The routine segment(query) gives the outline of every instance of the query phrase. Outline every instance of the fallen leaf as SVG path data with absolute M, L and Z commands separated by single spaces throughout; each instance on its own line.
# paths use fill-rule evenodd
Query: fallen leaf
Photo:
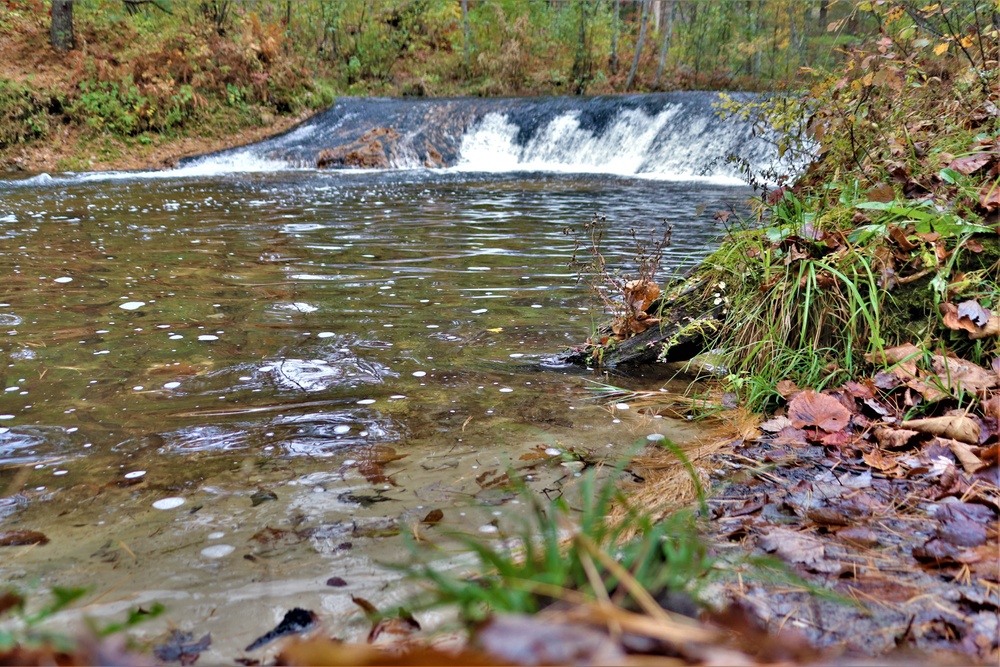
M 836 535 L 845 541 L 856 546 L 867 548 L 876 547 L 879 543 L 878 534 L 873 530 L 869 528 L 860 526 L 851 526 L 838 531 Z
M 1000 207 L 1000 183 L 995 181 L 988 182 L 984 185 L 979 194 L 979 205 L 984 209 L 988 211 L 992 211 Z
M 997 386 L 1000 382 L 996 375 L 973 363 L 964 360 L 934 355 L 931 362 L 932 369 L 943 387 L 947 387 L 956 392 L 961 391 L 977 394 L 986 389 Z
M 863 459 L 869 466 L 887 474 L 898 469 L 900 464 L 893 458 L 887 457 L 883 455 L 880 449 L 874 448 L 863 454 Z
M 970 319 L 961 317 L 958 307 L 951 303 L 946 302 L 940 304 L 939 311 L 941 312 L 943 324 L 949 329 L 954 330 L 965 330 L 971 334 L 977 330 L 977 325 Z
M 976 340 L 992 336 L 1000 336 L 1000 316 L 994 315 L 981 327 L 978 328 L 969 334 L 970 339 Z
M 882 183 L 875 186 L 868 191 L 867 196 L 868 200 L 873 202 L 888 203 L 894 201 L 896 197 L 895 192 L 892 186 L 886 183 Z
M 974 155 L 961 158 L 957 158 L 948 163 L 947 167 L 956 171 L 964 175 L 971 175 L 993 160 L 994 156 L 989 153 L 979 153 Z
M 794 563 L 814 564 L 824 559 L 825 553 L 823 543 L 816 537 L 784 528 L 777 527 L 771 529 L 762 536 L 759 542 L 760 547 L 766 551 L 775 553 L 784 560 Z
M 969 444 L 952 439 L 948 439 L 936 438 L 935 443 L 945 444 L 949 447 L 957 460 L 961 463 L 964 470 L 971 475 L 983 466 L 983 461 L 973 453 Z
M 958 305 L 958 314 L 960 318 L 966 318 L 979 327 L 984 326 L 991 316 L 990 311 L 984 308 L 975 300 L 966 300 Z
M 795 428 L 814 426 L 829 432 L 834 432 L 842 430 L 848 425 L 851 414 L 838 400 L 828 395 L 806 390 L 792 398 L 788 406 L 788 417 Z
M 7 546 L 17 546 L 37 544 L 43 545 L 49 543 L 49 538 L 44 534 L 40 532 L 31 530 L 12 530 L 0 532 L 0 547 Z
M 792 380 L 782 380 L 777 383 L 775 389 L 783 398 L 787 399 L 800 390 Z
M 903 421 L 901 427 L 946 438 L 952 439 L 971 444 L 979 444 L 980 427 L 977 422 L 966 416 L 953 415 Z
M 764 432 L 773 433 L 779 432 L 783 429 L 792 425 L 791 421 L 784 415 L 775 417 L 760 424 L 759 428 Z
M 439 509 L 433 509 L 422 519 L 421 523 L 428 525 L 435 525 L 441 521 L 444 517 L 443 511 Z
M 211 636 L 208 632 L 197 641 L 193 641 L 193 633 L 184 633 L 174 628 L 165 643 L 153 647 L 154 655 L 163 662 L 177 662 L 186 666 L 195 664 L 201 653 L 209 648 L 211 644 Z
M 599 665 L 622 664 L 627 657 L 620 644 L 590 624 L 541 622 L 535 617 L 523 615 L 496 615 L 476 630 L 472 638 L 473 645 L 503 663 L 513 665 Z

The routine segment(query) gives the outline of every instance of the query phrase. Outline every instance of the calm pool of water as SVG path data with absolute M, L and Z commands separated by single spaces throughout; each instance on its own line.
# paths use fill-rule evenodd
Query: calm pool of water
M 90 585 L 87 614 L 98 617 L 157 600 L 169 608 L 151 634 L 168 624 L 214 635 L 215 660 L 229 660 L 293 606 L 315 609 L 339 637 L 363 636 L 368 626 L 350 602 L 351 593 L 388 607 L 404 595 L 380 562 L 406 560 L 399 536 L 432 509 L 442 509 L 445 521 L 429 531 L 463 530 L 490 535 L 497 517 L 517 501 L 495 480 L 513 465 L 539 490 L 556 491 L 576 473 L 551 452 L 572 450 L 598 458 L 620 454 L 655 431 L 683 443 L 698 442 L 699 430 L 686 422 L 608 410 L 590 399 L 589 372 L 544 366 L 545 355 L 583 340 L 603 314 L 568 266 L 574 244 L 563 228 L 581 226 L 597 213 L 608 217 L 605 254 L 610 265 L 628 268 L 635 254 L 628 230 L 675 225 L 661 278 L 690 266 L 706 254 L 720 232 L 711 215 L 746 196 L 736 188 L 618 178 L 515 174 L 496 176 L 436 172 L 330 173 L 290 171 L 195 178 L 90 175 L 0 184 L 0 530 L 40 530 L 51 540 L 45 545 L 3 547 L 0 578 L 19 586 Z M 184 501 L 164 510 L 153 504 L 169 497 Z M 348 587 L 326 587 L 330 576 L 343 577 Z

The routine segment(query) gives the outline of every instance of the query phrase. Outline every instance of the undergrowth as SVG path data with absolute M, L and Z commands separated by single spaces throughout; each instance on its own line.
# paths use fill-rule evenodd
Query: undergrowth
M 910 341 L 930 350 L 940 344 L 975 360 L 1000 348 L 996 338 L 976 341 L 946 325 L 941 314 L 950 305 L 971 300 L 988 309 L 1000 306 L 997 288 L 1000 265 L 997 238 L 1000 114 L 997 110 L 997 27 L 986 19 L 997 8 L 984 0 L 954 1 L 917 9 L 905 2 L 872 3 L 857 7 L 880 21 L 881 39 L 851 51 L 843 69 L 817 81 L 806 96 L 776 104 L 757 100 L 743 106 L 724 99 L 722 113 L 756 118 L 762 127 L 782 130 L 787 150 L 814 151 L 817 159 L 794 185 L 783 184 L 760 195 L 756 217 L 738 224 L 704 265 L 712 282 L 728 285 L 728 317 L 714 346 L 725 351 L 733 385 L 753 410 L 774 405 L 779 380 L 820 389 L 856 377 L 886 347 Z M 768 175 L 756 175 L 750 183 L 761 187 Z M 806 135 L 791 135 L 792 128 L 808 127 Z

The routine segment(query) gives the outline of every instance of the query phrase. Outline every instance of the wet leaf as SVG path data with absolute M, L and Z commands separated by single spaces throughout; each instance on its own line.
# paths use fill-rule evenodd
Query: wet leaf
M 421 523 L 428 525 L 435 525 L 442 521 L 444 517 L 443 511 L 439 509 L 433 509 L 422 519 Z
M 603 632 L 597 631 L 593 626 L 575 623 L 542 623 L 532 616 L 498 615 L 476 630 L 472 640 L 474 645 L 505 664 L 518 665 L 599 665 L 622 664 L 626 656 L 620 645 Z
M 633 312 L 636 313 L 645 312 L 653 302 L 660 295 L 661 291 L 658 285 L 652 281 L 648 281 L 633 280 L 626 283 L 624 287 L 624 295 Z
M 785 416 L 777 416 L 760 424 L 759 428 L 763 431 L 769 433 L 778 433 L 783 429 L 792 425 L 791 421 Z
M 988 153 L 979 153 L 974 155 L 955 159 L 948 164 L 947 168 L 952 169 L 964 175 L 971 175 L 992 161 L 996 157 Z
M 900 423 L 903 428 L 952 439 L 971 444 L 979 444 L 980 428 L 977 422 L 966 416 L 954 415 L 911 420 Z
M 843 429 L 848 425 L 851 414 L 838 400 L 828 395 L 806 390 L 792 398 L 788 406 L 788 416 L 795 428 L 814 426 L 829 432 L 835 432 Z
M 881 183 L 870 189 L 867 194 L 868 201 L 887 203 L 894 201 L 896 197 L 895 192 L 892 186 L 885 183 Z
M 983 464 L 982 460 L 974 454 L 970 446 L 966 443 L 951 439 L 945 440 L 938 438 L 937 440 L 947 443 L 955 457 L 961 464 L 963 468 L 967 473 L 971 474 L 981 468 Z
M 837 531 L 836 535 L 845 541 L 856 546 L 867 548 L 878 546 L 880 541 L 876 532 L 869 528 L 861 526 L 851 526 Z
M 168 639 L 162 644 L 155 646 L 153 650 L 155 656 L 160 660 L 166 662 L 178 662 L 182 665 L 194 665 L 201 653 L 209 648 L 211 644 L 211 634 L 207 633 L 197 641 L 193 641 L 193 634 L 184 632 L 174 629 Z
M 939 307 L 942 317 L 942 321 L 945 326 L 952 330 L 964 330 L 973 334 L 977 329 L 977 325 L 971 320 L 967 318 L 963 318 L 959 313 L 959 308 L 953 304 L 949 303 L 942 303 Z
M 956 391 L 966 391 L 970 393 L 977 394 L 986 389 L 997 386 L 1000 382 L 996 375 L 977 365 L 967 361 L 939 355 L 933 355 L 931 363 L 932 369 L 943 386 Z
M 278 500 L 277 494 L 269 490 L 260 490 L 251 495 L 250 500 L 251 498 L 252 507 L 256 507 L 265 502 L 270 501 Z
M 1000 316 L 994 315 L 981 327 L 978 328 L 969 334 L 970 339 L 976 340 L 992 336 L 1000 336 Z
M 796 384 L 790 380 L 782 380 L 777 383 L 775 389 L 783 398 L 787 399 L 796 393 L 800 390 Z
M 11 530 L 0 532 L 0 547 L 9 546 L 17 546 L 37 544 L 43 545 L 49 543 L 49 538 L 44 534 L 40 532 L 31 530 Z
M 315 626 L 318 617 L 314 612 L 300 608 L 294 608 L 287 612 L 280 623 L 272 630 L 259 637 L 246 647 L 244 651 L 251 651 L 261 647 L 280 637 L 305 632 Z
M 989 320 L 991 315 L 990 311 L 984 308 L 975 300 L 968 300 L 958 304 L 958 314 L 960 318 L 966 318 L 979 327 L 984 326 Z
M 979 193 L 979 205 L 984 209 L 990 212 L 1000 207 L 1000 183 L 993 181 L 986 183 Z
M 974 547 L 985 543 L 987 535 L 985 526 L 968 519 L 954 519 L 942 523 L 937 530 L 937 534 L 940 539 L 957 546 L 964 547 Z
M 789 562 L 811 565 L 823 560 L 825 553 L 823 543 L 816 537 L 784 528 L 775 527 L 767 531 L 761 538 L 759 544 L 764 551 L 773 552 L 783 559 Z

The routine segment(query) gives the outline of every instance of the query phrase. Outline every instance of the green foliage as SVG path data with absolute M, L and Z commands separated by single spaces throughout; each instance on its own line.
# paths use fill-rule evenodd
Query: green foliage
M 689 511 L 679 511 L 658 520 L 651 511 L 630 506 L 628 499 L 615 487 L 615 475 L 600 483 L 592 470 L 580 482 L 578 511 L 562 498 L 543 504 L 535 495 L 522 488 L 521 499 L 532 509 L 516 539 L 505 541 L 505 545 L 484 542 L 481 538 L 458 536 L 465 547 L 477 556 L 482 574 L 470 580 L 425 564 L 409 568 L 412 575 L 433 583 L 433 592 L 426 606 L 457 605 L 466 621 L 481 620 L 491 613 L 532 613 L 561 598 L 579 601 L 608 599 L 627 608 L 639 605 L 636 596 L 640 589 L 656 597 L 674 593 L 689 595 L 696 600 L 706 584 L 715 577 L 714 560 L 698 532 L 698 518 Z M 608 517 L 614 505 L 628 508 L 624 520 L 614 521 Z
M 0 79 L 0 149 L 31 141 L 45 136 L 49 129 L 47 111 L 41 99 L 41 94 L 29 86 L 11 81 Z

